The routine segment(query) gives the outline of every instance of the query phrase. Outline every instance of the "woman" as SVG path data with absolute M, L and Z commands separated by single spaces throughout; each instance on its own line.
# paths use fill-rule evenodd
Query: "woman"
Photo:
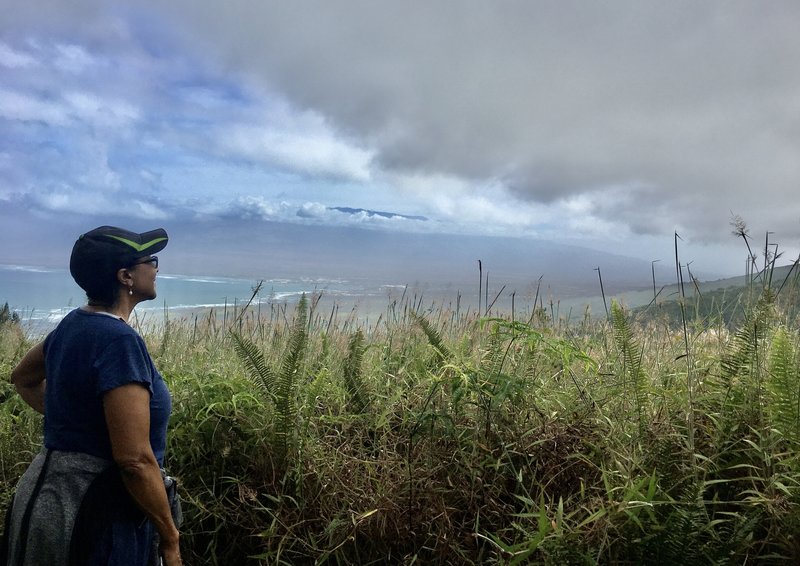
M 149 564 L 180 565 L 179 532 L 173 520 L 161 470 L 166 443 L 166 429 L 171 407 L 169 392 L 150 358 L 143 340 L 126 322 L 137 303 L 156 298 L 157 253 L 165 247 L 169 238 L 162 228 L 140 234 L 106 225 L 81 235 L 74 245 L 70 261 L 70 273 L 88 296 L 88 304 L 69 313 L 44 341 L 31 349 L 12 372 L 11 380 L 26 403 L 44 415 L 44 447 L 19 482 L 7 522 L 7 565 L 40 565 L 57 566 L 70 564 L 144 566 Z

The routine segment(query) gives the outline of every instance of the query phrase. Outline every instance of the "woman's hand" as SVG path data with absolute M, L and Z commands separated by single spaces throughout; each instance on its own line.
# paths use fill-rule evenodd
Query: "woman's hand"
M 146 387 L 138 383 L 130 383 L 108 391 L 103 397 L 105 417 L 112 446 L 112 456 L 120 470 L 123 483 L 136 503 L 154 524 L 159 534 L 166 566 L 179 566 L 181 562 L 179 547 L 179 533 L 173 521 L 160 469 L 150 444 L 150 393 Z
M 182 561 L 178 542 L 177 541 L 173 543 L 166 543 L 162 542 L 159 547 L 163 560 L 164 566 L 182 566 Z

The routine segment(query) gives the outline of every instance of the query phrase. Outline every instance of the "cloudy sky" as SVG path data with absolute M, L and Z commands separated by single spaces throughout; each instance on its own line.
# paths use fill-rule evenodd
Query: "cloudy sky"
M 768 230 L 788 263 L 800 249 L 800 7 L 798 1 L 606 2 L 574 1 L 329 1 L 173 0 L 122 2 L 115 0 L 0 0 L 0 222 L 0 236 L 11 238 L 10 223 L 91 227 L 109 215 L 131 217 L 131 228 L 239 219 L 363 227 L 383 231 L 520 236 L 580 245 L 646 259 L 670 260 L 674 232 L 681 234 L 684 258 L 717 273 L 741 273 L 745 249 L 731 234 L 731 215 L 743 216 L 759 246 Z M 389 217 L 365 211 L 393 212 Z

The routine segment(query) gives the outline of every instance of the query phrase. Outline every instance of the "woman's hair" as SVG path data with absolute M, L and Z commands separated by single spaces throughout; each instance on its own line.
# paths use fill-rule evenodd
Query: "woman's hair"
M 97 273 L 92 281 L 84 287 L 88 301 L 90 305 L 109 307 L 114 306 L 118 300 L 120 285 L 115 272 L 111 273 L 107 272 Z

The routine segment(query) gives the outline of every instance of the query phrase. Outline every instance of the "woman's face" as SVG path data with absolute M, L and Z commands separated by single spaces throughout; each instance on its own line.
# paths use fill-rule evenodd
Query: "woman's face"
M 156 298 L 156 275 L 158 271 L 158 259 L 155 255 L 141 259 L 129 269 L 133 283 L 132 288 L 134 295 L 138 295 L 141 300 L 151 300 Z

